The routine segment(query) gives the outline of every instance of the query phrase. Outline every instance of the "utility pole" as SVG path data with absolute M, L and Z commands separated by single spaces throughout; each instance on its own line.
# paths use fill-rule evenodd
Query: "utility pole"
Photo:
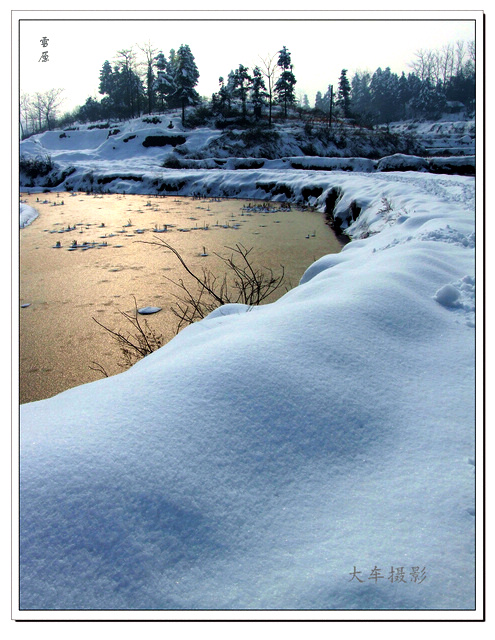
M 331 128 L 332 118 L 333 98 L 333 85 L 330 85 L 330 97 L 329 104 L 329 128 Z

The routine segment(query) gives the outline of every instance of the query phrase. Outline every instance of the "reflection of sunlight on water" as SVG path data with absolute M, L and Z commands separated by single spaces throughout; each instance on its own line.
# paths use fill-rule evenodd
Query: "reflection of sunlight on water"
M 323 255 L 340 251 L 340 246 L 321 213 L 291 209 L 285 211 L 282 204 L 237 200 L 203 200 L 160 196 L 60 194 L 22 194 L 22 200 L 40 212 L 39 218 L 20 232 L 20 304 L 30 304 L 20 312 L 20 402 L 37 400 L 99 377 L 90 367 L 92 360 L 101 363 L 110 375 L 119 372 L 119 352 L 109 335 L 93 321 L 93 317 L 113 330 L 126 330 L 127 326 L 121 312 L 134 312 L 134 296 L 138 306 L 160 306 L 162 311 L 147 318 L 148 324 L 168 341 L 176 333 L 177 319 L 170 310 L 178 290 L 167 279 L 177 280 L 185 277 L 176 257 L 159 246 L 163 240 L 179 251 L 191 269 L 201 273 L 205 267 L 221 278 L 225 272 L 224 265 L 216 254 L 231 255 L 229 248 L 239 243 L 252 250 L 253 266 L 272 268 L 276 274 L 282 264 L 285 270 L 287 287 L 296 286 L 305 269 L 315 260 Z M 280 297 L 286 289 L 280 289 L 275 297 Z

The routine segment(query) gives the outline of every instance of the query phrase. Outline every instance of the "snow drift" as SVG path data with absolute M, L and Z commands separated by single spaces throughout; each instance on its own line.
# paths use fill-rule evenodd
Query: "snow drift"
M 21 203 L 19 211 L 20 213 L 20 228 L 28 226 L 34 220 L 38 217 L 38 213 L 36 210 L 24 203 Z

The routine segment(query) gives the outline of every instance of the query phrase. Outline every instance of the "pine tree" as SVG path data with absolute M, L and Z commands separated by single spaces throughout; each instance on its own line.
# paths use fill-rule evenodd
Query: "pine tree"
M 347 77 L 347 70 L 342 68 L 340 79 L 339 77 L 339 82 L 337 100 L 337 104 L 341 109 L 344 117 L 348 117 L 351 115 L 351 111 L 350 107 L 351 103 L 351 87 L 349 81 Z
M 440 116 L 445 106 L 445 96 L 434 87 L 431 81 L 427 78 L 422 84 L 419 94 L 416 98 L 413 99 L 413 104 L 417 114 L 425 118 L 436 118 Z
M 416 105 L 417 107 L 420 91 L 421 91 L 422 83 L 418 76 L 414 73 L 410 73 L 407 78 L 408 84 L 409 95 L 408 106 L 411 112 L 410 116 L 414 116 L 418 115 L 416 111 Z
M 399 80 L 397 74 L 391 72 L 390 68 L 388 67 L 384 71 L 385 93 L 387 97 L 384 113 L 384 118 L 387 123 L 397 120 L 401 117 L 401 112 L 399 100 Z
M 218 93 L 219 94 L 215 94 L 218 107 L 218 110 L 224 117 L 230 113 L 231 109 L 232 95 L 224 81 L 224 78 L 220 76 L 219 81 L 220 87 Z
M 474 108 L 475 102 L 475 90 L 476 86 L 474 73 L 468 68 L 466 71 L 462 70 L 456 75 L 451 78 L 446 93 L 447 100 L 460 101 L 470 109 Z
M 295 103 L 295 90 L 294 88 L 297 81 L 293 73 L 293 66 L 291 62 L 291 58 L 290 54 L 285 45 L 279 52 L 278 65 L 282 70 L 280 76 L 275 85 L 275 92 L 280 103 L 284 104 L 284 114 L 287 118 L 288 106 Z
M 103 117 L 104 112 L 102 108 L 102 104 L 93 98 L 89 96 L 86 100 L 85 104 L 78 108 L 76 117 L 78 121 L 85 122 L 94 122 L 98 120 Z
M 351 99 L 354 114 L 362 124 L 366 124 L 370 125 L 373 121 L 372 114 L 372 110 L 370 86 L 371 77 L 370 73 L 357 71 L 354 75 L 351 81 Z
M 133 83 L 131 77 L 131 71 L 129 67 L 124 70 L 122 62 L 114 64 L 113 68 L 106 60 L 100 72 L 99 92 L 104 96 L 101 101 L 102 112 L 102 116 L 123 118 L 132 117 L 131 106 L 134 102 L 131 92 Z
M 252 82 L 252 78 L 248 73 L 248 68 L 240 64 L 238 68 L 234 73 L 234 87 L 233 92 L 236 97 L 240 98 L 242 107 L 242 113 L 244 119 L 246 116 L 246 100 L 250 86 Z
M 262 72 L 260 68 L 257 65 L 253 70 L 251 90 L 251 99 L 253 106 L 255 118 L 258 120 L 261 115 L 261 110 L 266 98 L 268 95 Z
M 231 70 L 228 75 L 227 78 L 226 89 L 230 97 L 230 100 L 233 101 L 235 96 L 236 80 L 236 76 L 234 70 Z
M 141 101 L 143 93 L 143 89 L 142 84 L 135 70 L 135 55 L 132 49 L 124 49 L 117 52 L 118 58 L 118 73 L 117 94 L 113 103 L 121 107 L 121 112 L 124 117 L 132 117 L 139 116 L 141 111 Z
M 333 99 L 333 86 L 329 85 L 327 90 L 323 97 L 322 101 L 323 107 L 325 113 L 329 113 L 330 108 L 331 104 L 330 104 Z
M 172 48 L 169 52 L 169 55 L 167 63 L 167 69 L 169 73 L 172 77 L 174 77 L 177 65 L 177 55 L 176 50 Z
M 398 102 L 400 113 L 400 118 L 405 118 L 407 114 L 408 103 L 411 97 L 411 93 L 408 81 L 403 71 L 398 81 L 398 87 L 397 94 Z
M 175 87 L 173 78 L 169 71 L 169 64 L 162 51 L 161 50 L 155 58 L 156 76 L 154 83 L 154 89 L 156 92 L 158 97 L 161 110 L 163 110 L 168 99 L 175 91 Z
M 110 62 L 106 60 L 103 65 L 99 76 L 100 80 L 99 87 L 99 93 L 104 94 L 111 95 L 113 91 L 115 84 L 115 80 Z
M 197 104 L 200 100 L 199 95 L 194 88 L 198 82 L 199 74 L 194 57 L 190 49 L 189 45 L 181 45 L 176 54 L 171 62 L 174 71 L 175 97 L 180 100 L 182 111 L 182 123 L 184 126 L 185 120 L 185 106 Z
M 389 66 L 384 70 L 378 68 L 373 75 L 370 85 L 371 99 L 374 116 L 377 122 L 382 123 L 389 123 L 401 117 L 401 111 L 399 99 L 399 84 L 398 75 L 391 73 Z
M 322 111 L 324 110 L 323 104 L 323 100 L 321 91 L 317 91 L 315 98 L 315 104 L 314 106 L 315 110 Z

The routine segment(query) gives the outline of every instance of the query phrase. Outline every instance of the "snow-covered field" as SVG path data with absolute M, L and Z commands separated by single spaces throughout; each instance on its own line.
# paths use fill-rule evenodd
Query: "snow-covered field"
M 257 198 L 264 192 L 256 183 L 286 185 L 278 199 L 297 198 L 314 189 L 311 201 L 323 211 L 329 198 L 335 200 L 334 214 L 353 241 L 339 254 L 326 256 L 309 266 L 300 284 L 275 303 L 250 309 L 238 304 L 222 307 L 122 374 L 72 389 L 53 398 L 21 406 L 20 601 L 21 609 L 136 609 L 467 610 L 475 608 L 474 482 L 475 478 L 475 259 L 474 177 L 414 172 L 319 171 L 287 168 L 157 170 L 156 150 L 123 166 L 143 180 L 121 180 L 122 190 L 144 189 L 163 175 L 182 180 L 181 196 L 210 188 L 210 194 Z M 92 167 L 95 177 L 117 169 L 101 165 L 94 149 L 78 149 L 77 173 Z

